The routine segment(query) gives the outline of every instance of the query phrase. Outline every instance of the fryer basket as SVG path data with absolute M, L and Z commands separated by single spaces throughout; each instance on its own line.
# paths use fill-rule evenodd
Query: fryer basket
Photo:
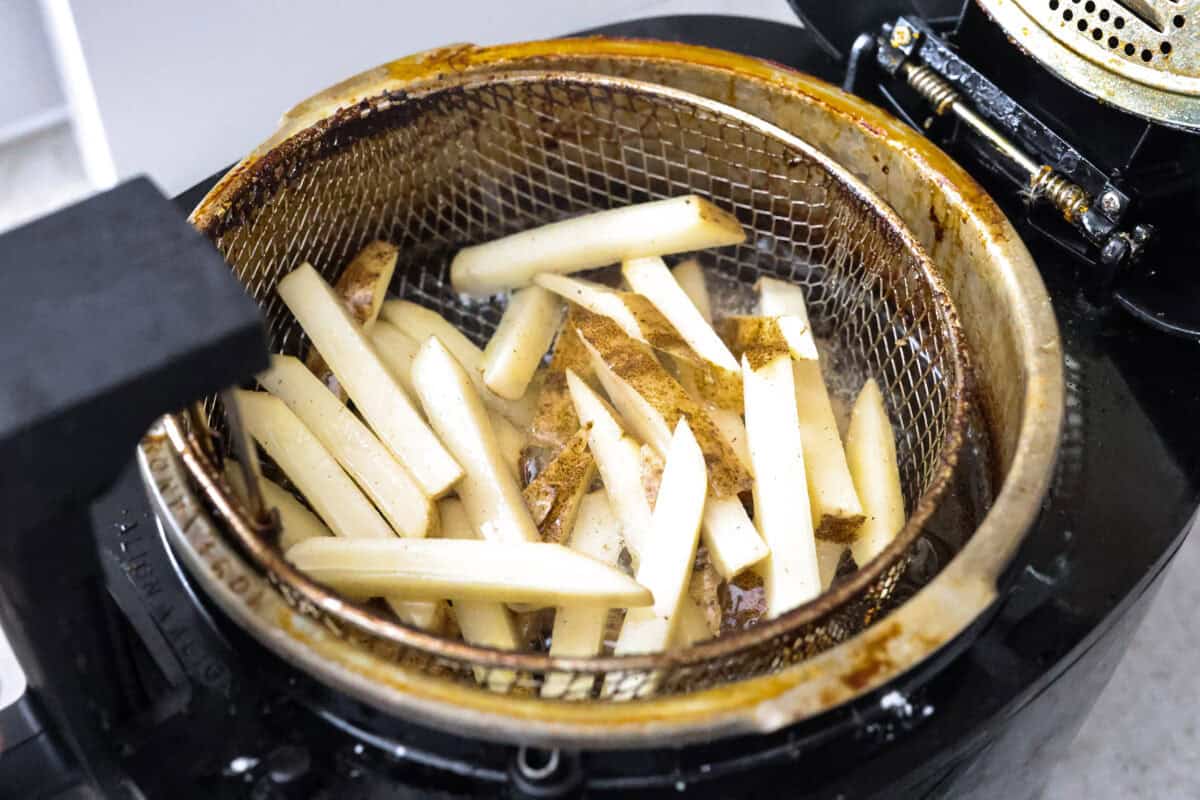
M 954 310 L 932 264 L 893 212 L 848 172 L 792 135 L 726 105 L 661 86 L 589 73 L 499 72 L 450 78 L 417 93 L 384 93 L 340 110 L 278 144 L 252 166 L 219 212 L 200 223 L 263 310 L 274 350 L 301 356 L 307 346 L 301 330 L 273 290 L 279 278 L 307 260 L 330 282 L 363 244 L 382 237 L 401 248 L 392 291 L 439 311 L 481 345 L 503 312 L 503 298 L 465 301 L 447 283 L 449 260 L 459 248 L 572 215 L 687 193 L 699 194 L 736 214 L 749 233 L 746 244 L 700 254 L 703 262 L 725 276 L 747 283 L 767 274 L 805 286 L 813 328 L 832 342 L 842 367 L 860 382 L 868 375 L 878 379 L 898 436 L 897 451 L 909 519 L 903 531 L 881 555 L 819 598 L 775 620 L 686 649 L 656 655 L 575 659 L 488 650 L 408 628 L 373 607 L 352 605 L 290 568 L 269 535 L 220 477 L 218 461 L 227 454 L 208 445 L 207 430 L 225 431 L 220 406 L 214 397 L 197 413 L 168 420 L 168 429 L 189 451 L 185 462 L 229 534 L 294 607 L 381 654 L 450 680 L 528 694 L 550 672 L 575 674 L 564 700 L 594 700 L 692 692 L 777 670 L 826 650 L 860 631 L 891 609 L 891 596 L 924 523 L 950 479 L 964 427 L 967 357 Z M 598 697 L 607 676 L 612 693 Z

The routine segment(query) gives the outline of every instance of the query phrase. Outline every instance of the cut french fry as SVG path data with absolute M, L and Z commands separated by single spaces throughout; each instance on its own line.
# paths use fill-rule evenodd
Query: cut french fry
M 454 326 L 437 312 L 407 300 L 387 300 L 381 312 L 384 319 L 417 342 L 422 343 L 432 336 L 439 339 L 466 371 L 486 405 L 492 410 L 502 414 L 520 428 L 527 428 L 533 419 L 535 398 L 531 395 L 518 400 L 508 400 L 497 395 L 487 388 L 483 380 L 483 351 Z
M 638 294 L 621 291 L 593 282 L 551 274 L 537 275 L 536 284 L 562 297 L 581 309 L 611 321 L 629 337 L 684 362 L 702 367 L 705 363 L 661 312 L 647 299 Z
M 481 366 L 484 384 L 494 393 L 509 400 L 518 400 L 523 397 L 536 370 L 554 338 L 560 315 L 559 303 L 553 294 L 538 286 L 531 286 L 513 294 L 497 328 L 484 351 Z
M 665 461 L 656 450 L 648 445 L 643 444 L 640 449 L 641 467 L 641 479 L 644 493 L 647 501 L 652 509 L 656 501 L 661 482 L 662 474 L 665 467 Z
M 372 330 L 370 338 L 384 364 L 411 396 L 417 396 L 411 378 L 412 363 L 420 348 L 419 343 L 397 328 L 386 321 L 379 321 Z M 489 409 L 489 417 L 505 462 L 509 465 L 514 475 L 519 478 L 521 454 L 526 444 L 526 436 L 502 414 Z
M 384 320 L 378 320 L 369 333 L 369 338 L 381 360 L 394 377 L 398 380 L 406 393 L 411 397 L 416 396 L 411 380 L 411 365 L 420 347 L 420 343 L 399 329 Z
M 697 373 L 676 362 L 676 366 L 683 367 L 679 372 L 679 383 L 685 390 L 707 413 L 725 440 L 736 454 L 741 465 L 749 475 L 753 476 L 753 467 L 749 455 L 744 422 L 740 412 L 731 408 L 722 408 L 711 400 L 705 398 L 697 385 Z M 738 400 L 740 406 L 741 400 L 740 379 L 739 381 Z
M 768 548 L 751 523 L 735 492 L 729 493 L 729 483 L 719 484 L 719 474 L 713 464 L 732 464 L 748 482 L 748 473 L 742 469 L 737 455 L 705 413 L 647 352 L 640 359 L 632 353 L 640 346 L 627 339 L 624 347 L 612 341 L 607 342 L 614 363 L 629 368 L 627 373 L 640 379 L 643 391 L 636 390 L 632 383 L 622 379 L 591 342 L 601 341 L 603 336 L 583 336 L 593 356 L 593 367 L 626 424 L 663 457 L 669 442 L 669 418 L 662 410 L 692 412 L 678 417 L 694 420 L 698 429 L 705 432 L 704 446 L 712 492 L 703 519 L 703 534 L 716 566 L 724 577 L 730 578 L 767 557 Z M 659 398 L 660 403 L 651 402 L 650 397 Z M 680 401 L 681 397 L 690 404 L 685 407 Z M 662 398 L 673 398 L 664 403 Z
M 319 536 L 333 536 L 332 531 L 290 493 L 282 487 L 266 478 L 259 476 L 259 488 L 267 507 L 276 509 L 279 515 L 280 533 L 278 544 L 280 550 L 285 552 L 292 546 L 307 539 Z M 232 460 L 227 460 L 225 468 L 226 477 L 237 492 L 245 498 L 247 492 L 245 478 L 240 466 Z
M 805 361 L 793 364 L 797 409 L 800 416 L 801 433 L 809 482 L 808 488 L 813 515 L 813 526 L 819 537 L 844 542 L 853 536 L 864 517 L 864 509 L 849 468 L 831 401 L 822 376 L 819 362 Z
M 462 470 L 422 419 L 398 382 L 383 364 L 363 333 L 327 285 L 310 265 L 304 264 L 279 282 L 277 291 L 326 360 L 359 411 L 382 441 L 410 472 L 428 496 L 435 497 L 447 491 L 462 475 Z
M 755 520 L 772 554 L 758 567 L 764 579 L 768 617 L 775 617 L 815 597 L 821 589 L 808 497 L 803 488 L 807 485 L 795 395 L 791 360 L 786 351 L 768 359 L 752 361 L 752 354 L 743 355 L 743 379 L 745 398 L 747 435 L 755 472 L 754 490 Z
M 614 512 L 621 522 L 625 544 L 636 564 L 641 552 L 645 537 L 650 534 L 652 511 L 642 488 L 640 448 L 637 442 L 624 433 L 615 413 L 599 395 L 571 370 L 567 370 L 568 387 L 581 423 L 588 431 L 589 448 L 595 460 Z
M 272 357 L 270 368 L 258 376 L 259 383 L 288 406 L 365 492 L 398 534 L 414 537 L 426 536 L 436 517 L 432 504 L 407 471 L 352 412 L 344 405 L 296 358 L 276 355 Z
M 745 233 L 735 217 L 698 196 L 684 196 L 628 206 L 561 221 L 461 250 L 451 262 L 451 283 L 457 291 L 478 295 L 485 295 L 525 286 L 539 273 L 565 274 L 615 263 L 630 258 L 664 255 L 740 243 L 745 240 Z
M 759 313 L 766 317 L 789 316 L 799 316 L 805 326 L 809 328 L 805 291 L 802 287 L 777 278 L 761 277 L 756 284 L 755 288 L 759 295 Z
M 702 266 L 696 258 L 689 258 L 676 266 L 672 271 L 673 276 L 705 321 L 711 325 L 713 321 L 713 316 L 711 306 L 711 300 Z
M 765 559 L 769 554 L 769 549 L 750 519 L 740 499 L 734 496 L 726 498 L 710 498 L 706 504 L 702 521 L 702 535 L 712 563 L 722 577 L 728 580 Z
M 515 477 L 501 452 L 486 410 L 465 370 L 438 339 L 430 338 L 422 346 L 412 366 L 412 380 L 430 423 L 466 472 L 456 488 L 474 527 L 487 539 L 504 543 L 537 542 L 540 536 L 527 510 Z
M 588 448 L 588 429 L 580 429 L 575 436 L 523 491 L 523 497 L 544 542 L 564 543 L 575 526 L 581 503 L 596 473 L 595 462 Z
M 740 463 L 747 473 L 753 476 L 753 466 L 750 457 L 744 421 L 741 414 L 736 411 L 709 405 L 704 408 L 721 434 L 737 456 Z
M 581 426 L 566 383 L 566 371 L 572 370 L 585 381 L 593 380 L 590 356 L 575 331 L 580 312 L 577 307 L 571 306 L 568 310 L 565 322 L 560 328 L 554 344 L 551 360 L 538 396 L 537 411 L 532 424 L 531 437 L 536 444 L 556 451 L 564 446 Z
M 319 441 L 281 400 L 266 393 L 235 390 L 236 401 L 247 429 L 301 492 L 333 532 L 339 536 L 355 539 L 394 539 L 393 531 Z M 404 599 L 388 598 L 389 604 L 403 621 L 424 628 L 433 628 L 440 616 L 435 603 L 414 603 Z
M 723 611 L 719 590 L 722 579 L 705 552 L 703 556 L 698 552 L 689 583 L 689 596 L 700 612 L 712 637 L 720 634 Z
M 623 263 L 622 273 L 633 290 L 648 301 L 678 333 L 688 347 L 700 360 L 699 364 L 685 360 L 678 361 L 679 371 L 692 377 L 692 382 L 699 395 L 723 407 L 741 409 L 741 378 L 738 362 L 711 325 L 705 319 L 659 257 L 629 260 Z
M 726 317 L 722 324 L 722 335 L 736 354 L 751 351 L 762 353 L 785 351 L 798 360 L 817 360 L 818 353 L 814 339 L 806 321 L 798 315 L 768 316 L 735 316 Z
M 235 390 L 234 394 L 246 429 L 301 492 L 316 512 L 337 535 L 362 538 L 392 538 L 395 534 L 385 521 L 319 440 L 281 400 L 266 393 Z
M 392 537 L 386 540 L 309 539 L 293 547 L 286 556 L 298 569 L 352 597 L 395 595 L 428 600 L 455 598 L 561 606 L 570 605 L 637 608 L 653 603 L 650 592 L 618 570 L 556 544 L 536 542 L 507 543 L 483 540 L 407 539 Z
M 870 378 L 860 392 L 853 408 L 846 443 L 846 453 L 851 474 L 866 515 L 851 544 L 851 551 L 857 564 L 864 565 L 877 556 L 905 525 L 904 501 L 895 449 L 895 438 L 878 385 Z
M 824 382 L 819 361 L 797 360 L 793 366 L 797 408 L 799 415 L 814 529 L 819 537 L 843 542 L 851 538 L 863 520 L 863 509 L 851 477 L 830 395 Z M 757 285 L 760 296 L 760 310 L 763 314 L 793 316 L 808 324 L 808 317 L 802 288 L 777 279 L 761 278 Z
M 847 547 L 844 543 L 834 542 L 817 538 L 816 545 L 817 557 L 822 591 L 827 590 L 831 585 L 836 575 L 838 567 L 841 561 L 842 554 L 846 551 Z
M 520 650 L 520 642 L 511 612 L 503 603 L 491 601 L 451 598 L 451 612 L 454 616 L 465 641 L 474 645 L 506 650 Z M 480 535 L 472 525 L 461 502 L 455 498 L 445 498 L 438 504 L 446 539 L 476 540 Z M 486 670 L 476 666 L 475 673 L 477 680 L 495 691 L 504 691 L 514 683 L 515 673 L 507 670 Z
M 567 544 L 571 549 L 610 566 L 616 566 L 622 547 L 621 526 L 609 503 L 606 493 L 602 490 L 584 496 L 580 505 L 578 517 Z M 550 655 L 565 657 L 590 657 L 600 654 L 603 645 L 608 614 L 608 609 L 566 606 L 556 610 L 551 640 Z M 582 696 L 590 692 L 595 677 L 589 675 L 574 677 L 565 673 L 553 673 L 546 676 L 541 691 L 542 697 L 555 698 Z
M 393 244 L 381 241 L 374 241 L 365 246 L 343 271 L 333 288 L 351 315 L 364 331 L 369 331 L 376 319 L 393 275 L 399 251 Z M 347 398 L 330 369 L 316 348 L 310 350 L 305 362 L 310 371 L 320 380 L 344 403 Z
M 629 609 L 614 648 L 615 655 L 658 652 L 667 649 L 672 642 L 679 619 L 679 609 L 688 586 L 699 538 L 699 528 L 707 490 L 704 457 L 686 421 L 680 420 L 667 455 L 662 484 L 652 521 L 653 527 L 637 570 L 637 580 L 654 594 L 653 606 Z M 606 691 L 612 692 L 617 686 L 611 678 L 606 684 Z
M 661 258 L 653 257 L 630 260 L 623 263 L 622 274 L 634 292 L 646 298 L 668 321 L 697 355 L 717 368 L 734 373 L 739 372 L 739 365 L 731 352 L 670 272 Z
M 520 464 L 523 451 L 526 445 L 526 437 L 506 418 L 498 413 L 492 412 L 489 417 L 503 461 L 509 468 L 515 479 L 520 482 Z
M 694 599 L 685 594 L 681 602 L 679 610 L 679 620 L 676 628 L 673 646 L 678 647 L 686 647 L 713 638 L 706 621 L 704 612 Z
M 711 494 L 716 497 L 728 497 L 750 488 L 750 476 L 742 467 L 735 452 L 700 406 L 666 371 L 645 346 L 624 334 L 617 325 L 604 317 L 589 315 L 582 320 L 578 332 L 592 354 L 593 365 L 611 399 L 628 416 L 626 421 L 645 441 L 663 453 L 669 433 L 681 418 L 686 418 L 703 452 L 708 465 Z

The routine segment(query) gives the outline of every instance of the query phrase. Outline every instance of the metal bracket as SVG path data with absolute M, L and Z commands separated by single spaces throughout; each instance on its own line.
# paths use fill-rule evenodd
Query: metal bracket
M 931 105 L 935 116 L 953 115 L 974 134 L 989 145 L 1014 180 L 1021 184 L 1031 202 L 1049 203 L 1091 244 L 1099 248 L 1100 284 L 1110 286 L 1119 270 L 1136 260 L 1153 236 L 1153 227 L 1141 223 L 1127 230 L 1121 227 L 1132 205 L 1132 199 L 1109 180 L 1107 175 L 1043 123 L 1020 106 L 949 47 L 923 20 L 902 16 L 884 26 L 877 40 L 876 63 L 887 75 L 901 79 Z

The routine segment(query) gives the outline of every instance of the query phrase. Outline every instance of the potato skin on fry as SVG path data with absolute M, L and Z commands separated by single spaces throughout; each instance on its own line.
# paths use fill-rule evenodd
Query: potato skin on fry
M 578 329 L 579 335 L 590 345 L 609 368 L 660 415 L 667 429 L 673 429 L 681 418 L 686 418 L 704 454 L 708 469 L 711 491 L 714 496 L 725 497 L 738 494 L 751 488 L 751 480 L 735 452 L 702 408 L 662 366 L 645 346 L 628 336 L 613 321 L 594 315 L 584 315 Z
M 369 331 L 377 318 L 393 274 L 398 256 L 398 248 L 390 243 L 377 240 L 366 245 L 347 266 L 334 285 L 334 289 L 348 310 L 364 331 Z M 319 352 L 311 347 L 304 364 L 344 403 L 349 399 Z
M 523 496 L 543 541 L 562 544 L 570 536 L 582 501 L 596 474 L 595 462 L 588 448 L 588 429 L 581 428 L 559 453 L 523 491 Z
M 580 427 L 579 419 L 569 392 L 566 377 L 567 370 L 573 370 L 583 381 L 594 382 L 594 375 L 588 351 L 576 333 L 582 311 L 577 306 L 571 305 L 555 340 L 550 363 L 545 372 L 544 380 L 538 398 L 537 411 L 532 424 L 531 437 L 534 444 L 556 451 L 565 446 Z

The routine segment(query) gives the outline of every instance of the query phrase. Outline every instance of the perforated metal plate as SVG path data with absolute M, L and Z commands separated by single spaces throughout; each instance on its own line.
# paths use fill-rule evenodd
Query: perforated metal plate
M 978 0 L 980 5 L 1016 43 L 1054 73 L 1087 94 L 1141 116 L 1175 126 L 1200 129 L 1200 16 L 1196 13 L 1200 0 Z

